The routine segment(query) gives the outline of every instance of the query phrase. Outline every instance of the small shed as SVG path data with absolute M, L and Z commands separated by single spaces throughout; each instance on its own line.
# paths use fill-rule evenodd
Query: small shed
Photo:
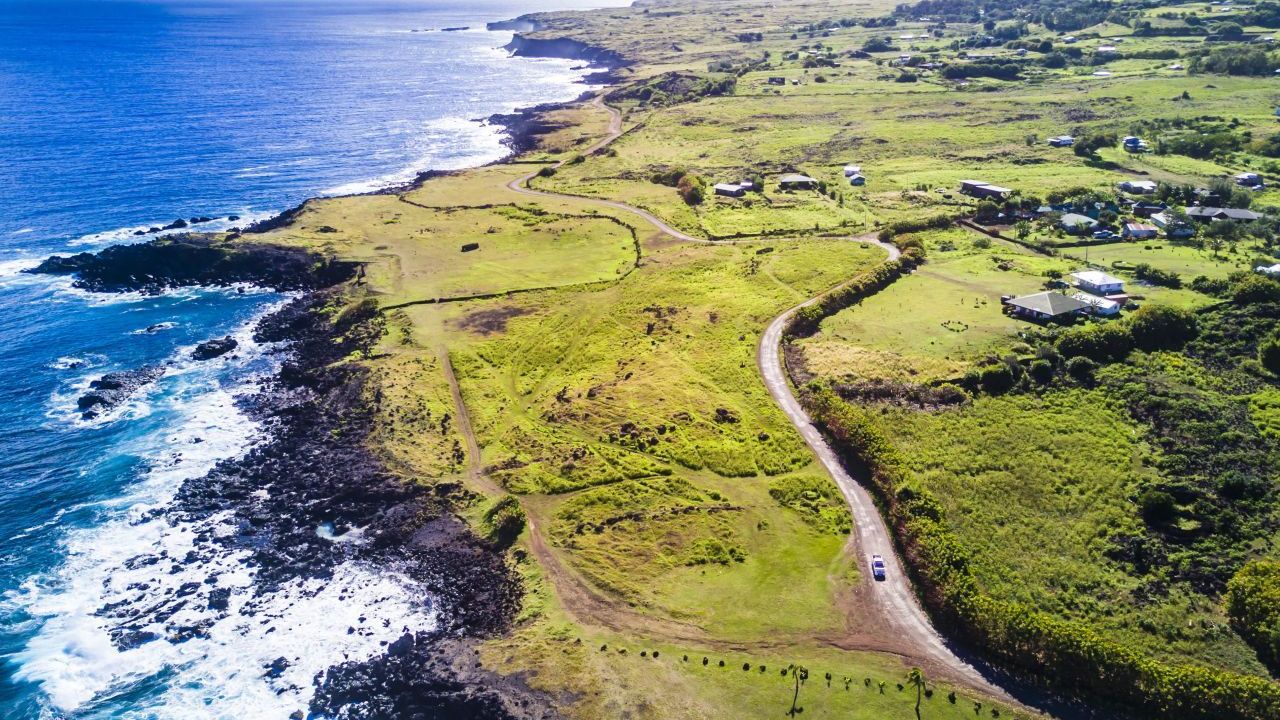
M 849 184 L 852 186 L 864 186 L 866 182 L 866 178 L 860 174 L 856 174 L 849 177 Z
M 714 195 L 730 197 L 743 197 L 746 193 L 746 189 L 740 184 L 719 183 L 714 186 Z
M 818 181 L 808 176 L 800 174 L 788 174 L 781 177 L 779 183 L 781 188 L 785 190 L 804 189 L 816 189 L 818 186 Z
M 855 175 L 860 174 L 861 170 L 860 166 L 856 165 L 846 165 L 843 170 L 845 177 L 851 177 Z

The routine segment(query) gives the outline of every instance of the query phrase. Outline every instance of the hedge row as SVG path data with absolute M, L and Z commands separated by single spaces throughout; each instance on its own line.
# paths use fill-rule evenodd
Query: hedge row
M 923 261 L 923 255 L 918 247 L 910 247 L 903 250 L 899 259 L 887 261 L 865 274 L 819 298 L 813 303 L 800 308 L 794 313 L 787 326 L 787 337 L 808 337 L 817 332 L 823 319 L 852 306 L 866 297 L 883 289 L 903 275 L 909 272 Z
M 1280 686 L 1267 680 L 1204 667 L 1166 664 L 1156 661 L 1080 623 L 1067 622 L 1019 604 L 998 600 L 982 593 L 970 568 L 970 553 L 946 525 L 940 504 L 925 490 L 917 488 L 903 458 L 864 410 L 844 402 L 830 389 L 810 385 L 801 400 L 844 457 L 856 460 L 867 469 L 873 491 L 878 495 L 927 607 L 941 626 L 1005 667 L 1015 669 L 1057 690 L 1084 699 L 1126 709 L 1142 717 L 1188 720 L 1273 720 L 1280 717 Z

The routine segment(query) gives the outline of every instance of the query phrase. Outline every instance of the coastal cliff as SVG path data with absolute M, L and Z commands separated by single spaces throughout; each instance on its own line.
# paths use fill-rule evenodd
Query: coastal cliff
M 582 41 L 570 38 L 536 38 L 517 32 L 510 42 L 503 47 L 516 56 L 569 59 L 586 61 L 594 65 L 612 68 L 620 67 L 628 64 L 625 58 L 616 51 L 592 45 Z

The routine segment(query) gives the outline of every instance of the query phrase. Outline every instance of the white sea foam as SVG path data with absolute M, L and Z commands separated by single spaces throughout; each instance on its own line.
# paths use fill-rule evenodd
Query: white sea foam
M 149 232 L 151 228 L 162 228 L 173 220 L 161 221 L 86 234 L 69 242 L 70 246 L 102 246 L 143 242 L 155 238 L 174 234 L 194 232 L 221 232 L 234 227 L 244 227 L 255 222 L 271 217 L 273 212 L 243 210 L 232 214 L 238 217 L 236 221 L 228 220 L 229 216 L 220 217 L 207 222 L 174 229 Z
M 237 398 L 257 387 L 245 374 L 264 363 L 266 349 L 254 343 L 248 324 L 232 334 L 242 345 L 222 362 L 193 362 L 186 347 L 174 354 L 162 396 L 150 401 L 175 416 L 164 430 L 132 440 L 117 452 L 144 458 L 150 467 L 126 495 L 92 508 L 102 520 L 91 527 L 68 530 L 62 540 L 65 562 L 49 575 L 31 579 L 4 601 L 34 618 L 40 627 L 22 652 L 15 654 L 17 680 L 38 683 L 51 702 L 50 717 L 78 710 L 161 679 L 164 688 L 131 698 L 128 712 L 113 717 L 157 719 L 283 717 L 308 705 L 314 676 L 334 664 L 371 658 L 405 631 L 432 628 L 436 619 L 404 577 L 349 561 L 337 568 L 331 581 L 295 580 L 272 593 L 259 595 L 252 588 L 254 569 L 246 551 L 228 552 L 208 539 L 236 531 L 227 516 L 175 523 L 151 513 L 170 504 L 183 481 L 206 473 L 221 459 L 240 456 L 264 438 L 264 431 L 237 407 Z M 161 637 L 121 651 L 112 641 L 110 631 L 124 624 Z M 163 639 L 176 628 L 204 625 L 207 631 L 178 644 Z M 230 590 L 226 611 L 208 609 L 211 589 Z M 334 541 L 359 541 L 359 531 L 349 531 Z M 154 563 L 129 562 L 144 555 L 161 558 Z M 226 363 L 244 365 L 241 372 L 225 373 Z M 280 657 L 287 664 L 270 673 L 267 668 Z M 229 374 L 242 378 L 229 386 L 219 379 Z M 164 622 L 150 614 L 173 612 Z M 184 562 L 193 550 L 201 560 Z

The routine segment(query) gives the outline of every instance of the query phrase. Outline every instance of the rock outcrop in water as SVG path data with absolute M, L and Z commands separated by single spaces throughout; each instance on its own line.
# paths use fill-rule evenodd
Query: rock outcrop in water
M 77 406 L 81 411 L 83 419 L 93 419 L 116 408 L 142 387 L 155 381 L 165 374 L 165 369 L 160 366 L 145 366 L 133 370 L 109 373 L 91 382 L 89 391 L 78 399 Z
M 112 246 L 98 253 L 82 253 L 67 257 L 53 256 L 27 272 L 39 274 L 70 274 L 75 276 L 75 286 L 92 291 L 105 292 L 137 291 L 148 294 L 157 294 L 168 288 L 196 285 L 224 286 L 239 283 L 251 283 L 279 290 L 312 290 L 330 286 L 354 276 L 358 263 L 334 261 L 311 251 L 258 243 L 228 242 L 201 235 L 175 235 L 133 245 Z
M 228 336 L 223 338 L 217 338 L 200 343 L 192 352 L 192 358 L 199 361 L 207 360 L 219 357 L 227 353 L 232 351 L 238 347 L 238 342 L 233 338 Z

